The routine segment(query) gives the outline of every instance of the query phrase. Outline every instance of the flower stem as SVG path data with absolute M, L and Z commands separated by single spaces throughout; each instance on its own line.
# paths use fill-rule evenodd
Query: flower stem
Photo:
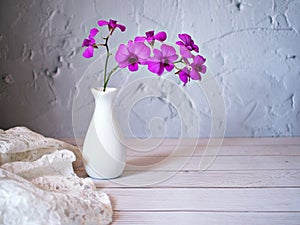
M 182 70 L 182 69 L 178 67 L 174 64 L 174 66 L 178 71 Z
M 102 91 L 105 91 L 106 87 L 111 76 L 119 67 L 120 66 L 117 66 L 113 68 L 108 75 L 107 79 L 104 84 L 104 90 Z
M 105 39 L 105 43 L 104 45 L 106 48 L 107 53 L 105 62 L 104 77 L 104 83 L 103 92 L 105 92 L 106 88 L 109 78 L 107 79 L 106 80 L 107 72 L 108 62 L 110 55 L 109 47 L 108 46 L 108 42 L 110 35 L 109 35 L 105 38 L 103 39 Z
M 181 57 L 180 59 L 172 63 L 174 64 L 177 63 L 175 64 L 179 63 L 183 63 L 183 61 Z

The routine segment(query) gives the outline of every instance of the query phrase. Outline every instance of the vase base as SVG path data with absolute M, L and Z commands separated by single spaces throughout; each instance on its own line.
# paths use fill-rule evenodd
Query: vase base
M 108 180 L 117 178 L 121 176 L 121 175 L 111 177 L 107 177 L 101 176 L 98 174 L 91 168 L 88 165 L 84 165 L 86 172 L 89 176 L 91 179 L 100 180 Z

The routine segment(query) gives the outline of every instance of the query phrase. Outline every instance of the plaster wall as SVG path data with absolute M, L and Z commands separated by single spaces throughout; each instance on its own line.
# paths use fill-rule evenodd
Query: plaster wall
M 102 77 L 96 74 L 84 75 L 93 61 L 82 57 L 81 43 L 88 33 L 90 28 L 96 26 L 99 19 L 114 18 L 127 26 L 127 32 L 115 34 L 111 44 L 115 46 L 147 31 L 153 29 L 157 31 L 164 30 L 168 33 L 170 42 L 175 41 L 178 33 L 185 32 L 189 33 L 199 45 L 201 53 L 206 56 L 208 69 L 207 79 L 213 79 L 217 83 L 220 90 L 214 88 L 210 94 L 221 92 L 224 102 L 224 116 L 226 124 L 225 137 L 238 136 L 242 137 L 261 136 L 300 136 L 300 0 L 216 0 L 212 1 L 196 0 L 93 0 L 86 1 L 74 0 L 12 0 L 6 1 L 0 0 L 0 128 L 4 129 L 18 125 L 23 125 L 49 136 L 58 137 L 66 137 L 76 135 L 84 135 L 93 110 L 93 100 L 88 88 L 101 85 Z M 118 115 L 126 136 L 146 137 L 150 135 L 156 136 L 177 137 L 183 134 L 182 121 L 184 116 L 186 129 L 185 136 L 208 137 L 211 133 L 213 119 L 211 104 L 220 104 L 208 101 L 208 80 L 200 84 L 190 83 L 184 89 L 174 75 L 169 80 L 179 84 L 178 88 L 170 87 L 163 79 L 172 76 L 166 73 L 162 78 L 158 96 L 146 97 L 137 102 L 131 107 L 125 104 L 118 105 Z M 132 75 L 123 71 L 111 79 L 111 86 L 122 88 L 134 81 L 142 83 L 135 92 L 142 94 L 149 91 L 148 83 L 137 80 L 142 77 L 155 76 L 142 70 L 138 73 Z M 192 104 L 175 106 L 172 102 L 170 96 L 175 96 L 179 102 L 185 101 L 186 94 L 190 97 L 186 100 Z M 190 119 L 190 112 L 195 112 L 198 120 Z M 191 129 L 196 123 L 200 128 L 199 132 Z M 131 111 L 127 117 L 123 115 L 124 110 Z M 99 52 L 98 61 L 103 62 Z

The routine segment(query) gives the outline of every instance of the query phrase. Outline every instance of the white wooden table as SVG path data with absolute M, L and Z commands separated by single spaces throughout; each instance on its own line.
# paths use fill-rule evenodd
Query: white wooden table
M 147 144 L 149 149 L 145 153 L 145 144 L 135 144 L 134 139 L 127 142 L 136 147 L 138 151 L 128 150 L 128 165 L 123 175 L 119 178 L 112 180 L 100 180 L 94 181 L 98 188 L 109 194 L 113 204 L 114 212 L 113 225 L 130 224 L 141 224 L 165 225 L 172 224 L 219 225 L 223 224 L 230 225 L 258 225 L 262 224 L 279 225 L 300 225 L 300 138 L 229 138 L 223 140 L 219 153 L 204 150 L 208 139 L 201 139 L 194 147 L 194 140 L 183 140 L 183 145 L 175 152 L 175 156 L 169 157 L 176 147 L 177 140 L 173 139 L 166 140 L 157 147 L 153 148 L 155 140 Z M 199 170 L 199 163 L 204 159 L 211 160 L 210 166 L 205 171 Z M 156 165 L 148 169 L 147 165 Z M 190 151 L 195 148 L 194 152 Z

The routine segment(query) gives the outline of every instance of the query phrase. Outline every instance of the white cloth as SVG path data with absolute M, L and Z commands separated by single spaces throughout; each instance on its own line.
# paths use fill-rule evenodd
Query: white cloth
M 75 147 L 61 141 L 45 137 L 30 130 L 24 127 L 16 127 L 6 131 L 0 130 L 0 224 L 20 224 L 24 225 L 28 224 L 67 225 L 87 224 L 96 225 L 109 224 L 112 220 L 112 207 L 108 196 L 97 189 L 90 178 L 80 178 L 74 173 L 73 166 L 78 166 L 82 163 L 80 151 Z

